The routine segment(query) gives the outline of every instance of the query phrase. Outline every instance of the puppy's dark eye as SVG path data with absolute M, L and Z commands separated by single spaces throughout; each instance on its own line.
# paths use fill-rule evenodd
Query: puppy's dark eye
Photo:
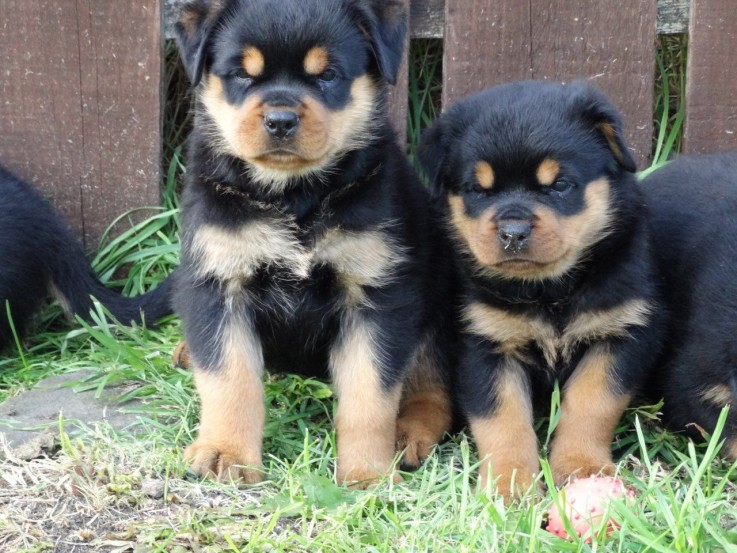
M 230 75 L 232 77 L 243 84 L 250 84 L 253 79 L 242 67 L 231 72 Z
M 550 185 L 551 189 L 559 193 L 564 193 L 570 190 L 573 186 L 573 184 L 566 180 L 562 179 L 558 179 Z
M 318 78 L 322 81 L 329 82 L 335 80 L 337 76 L 337 72 L 335 70 L 328 68 L 330 69 L 325 70 Z

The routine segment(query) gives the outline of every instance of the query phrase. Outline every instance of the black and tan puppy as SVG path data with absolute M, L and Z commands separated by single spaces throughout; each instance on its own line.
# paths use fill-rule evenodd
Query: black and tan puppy
M 365 483 L 391 472 L 397 444 L 407 465 L 417 465 L 449 426 L 450 413 L 446 367 L 448 350 L 442 328 L 449 323 L 448 270 L 428 197 L 397 145 L 384 109 L 388 83 L 396 81 L 408 19 L 401 2 L 390 0 L 235 0 L 187 4 L 177 30 L 183 59 L 196 90 L 196 120 L 189 144 L 187 180 L 183 198 L 182 272 L 175 295 L 176 309 L 181 316 L 202 407 L 199 436 L 184 453 L 199 474 L 256 482 L 262 479 L 262 438 L 265 415 L 262 374 L 265 369 L 331 376 L 337 395 L 337 474 L 339 481 Z
M 656 308 L 643 203 L 634 179 L 635 164 L 623 140 L 619 114 L 602 93 L 584 81 L 566 85 L 531 81 L 500 86 L 460 100 L 425 133 L 420 156 L 434 185 L 447 195 L 447 218 L 453 232 L 465 274 L 464 349 L 460 366 L 458 403 L 468 416 L 482 463 L 480 485 L 494 478 L 501 493 L 508 495 L 527 488 L 538 469 L 538 442 L 533 426 L 534 407 L 547 406 L 555 381 L 561 384 L 562 396 L 561 414 L 549 459 L 557 483 L 572 477 L 612 471 L 611 443 L 616 425 L 634 392 L 639 388 L 654 355 L 657 329 L 654 319 Z
M 138 297 L 126 298 L 104 286 L 93 273 L 80 243 L 50 204 L 30 186 L 0 166 L 0 350 L 12 341 L 11 320 L 17 334 L 22 335 L 26 330 L 31 318 L 46 298 L 52 296 L 58 300 L 68 315 L 77 314 L 86 317 L 93 306 L 91 296 L 96 297 L 121 323 L 140 322 L 144 316 L 150 324 L 170 313 L 170 279 L 166 280 L 153 291 Z M 6 304 L 11 312 L 8 319 Z
M 723 453 L 733 459 L 737 457 L 737 349 L 737 153 L 682 157 L 651 174 L 641 183 L 650 215 L 653 250 L 658 269 L 658 280 L 669 316 L 668 332 L 663 353 L 658 360 L 649 389 L 654 401 L 664 397 L 663 411 L 667 422 L 674 429 L 685 430 L 698 439 L 704 431 L 713 433 L 721 408 L 732 405 L 723 435 L 727 440 Z

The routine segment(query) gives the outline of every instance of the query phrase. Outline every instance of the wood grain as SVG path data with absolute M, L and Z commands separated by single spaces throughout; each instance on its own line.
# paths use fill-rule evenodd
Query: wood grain
M 113 2 L 78 0 L 75 4 L 50 1 L 0 0 L 0 72 L 3 76 L 0 86 L 3 100 L 0 104 L 0 150 L 4 164 L 51 196 L 55 204 L 90 248 L 95 247 L 103 231 L 118 215 L 131 208 L 159 203 L 161 136 L 161 15 L 159 2 L 155 0 L 120 0 Z
M 684 149 L 689 153 L 731 150 L 737 149 L 737 58 L 734 54 L 734 45 L 737 40 L 737 12 L 733 0 L 692 0 L 692 11 L 687 68 L 686 114 L 684 130 Z

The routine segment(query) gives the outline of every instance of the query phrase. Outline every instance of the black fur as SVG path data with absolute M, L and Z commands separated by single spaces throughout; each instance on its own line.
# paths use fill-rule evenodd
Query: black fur
M 712 433 L 722 407 L 728 403 L 737 404 L 737 282 L 735 275 L 737 255 L 737 153 L 681 157 L 649 175 L 641 184 L 648 205 L 654 254 L 658 269 L 658 281 L 670 315 L 665 349 L 657 364 L 649 389 L 653 401 L 664 397 L 664 414 L 671 428 L 687 431 L 698 439 L 704 431 Z M 724 435 L 731 443 L 731 456 L 737 455 L 737 418 L 733 408 L 728 417 Z M 723 387 L 724 399 L 708 400 L 702 396 L 717 386 Z
M 605 177 L 609 184 L 608 208 L 611 215 L 610 230 L 577 254 L 578 260 L 568 271 L 548 277 L 517 277 L 500 269 L 483 267 L 454 227 L 463 272 L 466 304 L 481 304 L 527 320 L 540 320 L 561 335 L 570 323 L 584 314 L 606 312 L 636 299 L 650 305 L 648 324 L 628 327 L 626 334 L 593 336 L 576 344 L 568 360 L 559 358 L 553 365 L 544 356 L 536 337 L 518 351 L 525 372 L 523 379 L 535 404 L 547 413 L 551 391 L 556 381 L 564 388 L 583 357 L 596 344 L 608 344 L 615 360 L 609 379 L 611 393 L 631 395 L 641 387 L 657 348 L 659 322 L 658 299 L 654 286 L 644 205 L 633 175 L 635 166 L 623 140 L 619 114 L 603 94 L 585 81 L 567 85 L 530 81 L 499 86 L 462 99 L 425 132 L 419 155 L 436 194 L 462 199 L 464 216 L 477 222 L 487 213 L 509 212 L 511 220 L 529 222 L 533 235 L 537 230 L 536 210 L 547 209 L 561 218 L 581 216 L 585 210 L 584 194 L 592 182 Z M 503 343 L 466 330 L 457 392 L 459 404 L 470 419 L 493 417 L 498 407 L 497 379 L 507 354 L 500 353 Z M 554 160 L 562 167 L 554 185 L 568 190 L 560 192 L 538 183 L 535 171 L 546 157 Z M 475 179 L 474 166 L 481 159 L 492 166 L 495 179 L 490 190 L 481 189 Z M 604 131 L 602 125 L 609 125 L 609 137 Z M 557 479 L 568 477 L 567 473 L 555 475 Z
M 139 297 L 127 298 L 105 287 L 92 272 L 81 245 L 49 203 L 28 185 L 5 169 L 0 167 L 0 274 L 0 350 L 12 340 L 12 333 L 6 313 L 6 302 L 9 302 L 13 325 L 20 336 L 25 333 L 32 316 L 51 293 L 60 299 L 70 312 L 85 317 L 93 306 L 91 296 L 97 298 L 121 323 L 140 322 L 144 316 L 150 324 L 171 312 L 169 297 L 170 282 L 166 280 L 153 291 Z
M 387 82 L 395 81 L 404 44 L 407 16 L 399 3 L 389 1 L 245 0 L 227 2 L 218 14 L 209 13 L 193 42 L 181 27 L 178 35 L 183 57 L 197 86 L 202 72 L 222 78 L 225 101 L 235 107 L 259 95 L 269 105 L 299 106 L 310 99 L 334 114 L 352 103 L 351 84 L 367 74 L 376 90 L 370 106 L 371 130 L 357 144 L 309 176 L 295 176 L 287 185 L 275 187 L 251 177 L 254 161 L 218 149 L 212 116 L 198 99 L 196 123 L 188 143 L 188 168 L 183 200 L 183 234 L 181 274 L 176 291 L 176 309 L 184 323 L 185 335 L 196 370 L 218 374 L 227 351 L 220 331 L 227 321 L 246 327 L 258 337 L 266 368 L 328 377 L 329 355 L 341 338 L 341 322 L 349 312 L 359 315 L 364 324 L 378 328 L 376 339 L 380 377 L 385 393 L 403 381 L 418 345 L 429 338 L 435 347 L 443 372 L 450 363 L 451 307 L 448 296 L 452 276 L 430 200 L 401 151 L 384 109 Z M 213 275 L 201 277 L 201 251 L 193 244 L 205 226 L 231 233 L 252 223 L 289 224 L 291 239 L 309 253 L 333 230 L 360 235 L 381 231 L 386 242 L 406 256 L 382 282 L 360 286 L 366 298 L 353 307 L 347 305 L 341 270 L 330 264 L 311 264 L 303 276 L 276 262 L 256 261 L 252 273 L 246 266 L 238 283 Z M 330 82 L 305 75 L 302 65 L 306 52 L 317 46 L 325 49 L 338 76 Z M 237 76 L 245 46 L 256 46 L 266 62 L 263 74 L 247 80 Z M 446 387 L 448 375 L 444 371 L 441 385 Z

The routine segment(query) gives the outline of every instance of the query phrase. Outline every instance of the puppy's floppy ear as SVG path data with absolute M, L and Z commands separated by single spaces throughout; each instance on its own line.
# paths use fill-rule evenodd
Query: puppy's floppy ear
M 422 168 L 429 181 L 429 189 L 433 196 L 438 197 L 442 195 L 444 186 L 447 153 L 449 146 L 449 135 L 445 119 L 442 115 L 429 127 L 423 131 L 419 147 L 417 153 Z
M 404 49 L 408 23 L 408 14 L 405 5 L 399 0 L 358 0 L 353 2 L 357 23 L 370 41 L 380 74 L 392 85 L 396 83 Z
M 636 169 L 636 164 L 623 138 L 623 130 L 621 117 L 619 112 L 602 91 L 597 88 L 587 81 L 581 80 L 569 84 L 573 93 L 572 98 L 572 109 L 575 114 L 584 119 L 584 121 L 601 134 L 619 165 L 627 171 L 635 173 Z
M 198 85 L 202 77 L 207 59 L 207 47 L 211 33 L 218 16 L 222 10 L 226 0 L 194 0 L 185 5 L 178 21 L 175 26 L 176 39 L 184 66 L 193 87 Z

